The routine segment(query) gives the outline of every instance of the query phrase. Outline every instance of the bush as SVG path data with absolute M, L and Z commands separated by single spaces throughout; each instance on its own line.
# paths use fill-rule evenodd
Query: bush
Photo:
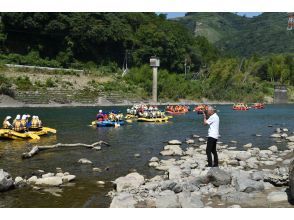
M 50 88 L 57 87 L 56 81 L 55 83 L 54 81 L 51 77 L 46 79 L 45 86 Z
M 6 77 L 2 75 L 0 75 L 0 94 L 8 95 L 9 96 L 14 97 L 14 92 L 11 88 L 12 85 Z
M 26 91 L 29 90 L 33 90 L 34 88 L 32 83 L 29 78 L 30 77 L 25 76 L 21 77 L 22 76 L 18 77 L 14 80 L 14 82 L 17 87 L 17 89 Z

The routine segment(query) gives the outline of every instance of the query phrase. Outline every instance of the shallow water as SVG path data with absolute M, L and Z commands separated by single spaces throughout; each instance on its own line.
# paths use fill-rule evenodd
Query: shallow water
M 61 167 L 63 171 L 67 171 L 77 176 L 73 186 L 64 186 L 61 191 L 54 195 L 47 192 L 34 190 L 27 188 L 13 190 L 0 194 L 0 207 L 108 207 L 110 202 L 109 198 L 105 196 L 112 188 L 111 181 L 122 175 L 126 175 L 131 168 L 148 177 L 157 172 L 147 166 L 149 159 L 153 156 L 157 156 L 167 140 L 174 139 L 184 140 L 193 134 L 197 134 L 203 137 L 207 135 L 207 127 L 202 126 L 202 116 L 193 112 L 180 116 L 176 116 L 167 123 L 159 124 L 132 122 L 118 128 L 93 128 L 88 126 L 95 116 L 99 109 L 94 107 L 63 107 L 61 108 L 8 108 L 0 110 L 0 119 L 8 115 L 14 117 L 17 113 L 24 114 L 39 115 L 45 125 L 57 129 L 59 134 L 41 138 L 39 142 L 25 141 L 0 141 L 0 167 L 8 171 L 13 177 L 19 176 L 30 176 L 32 172 L 41 169 L 47 172 L 55 172 L 56 167 Z M 267 105 L 265 110 L 233 111 L 229 105 L 219 105 L 219 109 L 221 141 L 240 148 L 245 144 L 250 142 L 261 148 L 266 148 L 275 143 L 280 149 L 285 148 L 285 142 L 277 144 L 274 139 L 269 137 L 277 127 L 287 127 L 292 133 L 294 129 L 294 105 Z M 96 151 L 81 147 L 67 147 L 44 151 L 30 159 L 22 160 L 20 155 L 36 144 L 41 145 L 59 143 L 93 143 L 102 140 L 110 143 L 111 147 L 103 147 L 101 151 Z M 76 162 L 81 158 L 86 158 L 92 161 L 93 165 L 81 165 Z M 102 110 L 108 111 L 113 109 L 125 112 L 126 107 L 106 108 Z M 102 168 L 104 172 L 98 173 L 92 171 L 93 166 Z M 100 187 L 95 183 L 99 180 L 106 181 L 106 186 Z M 237 140 L 238 144 L 230 144 L 230 140 Z M 139 153 L 141 157 L 135 158 L 134 153 Z M 255 134 L 261 134 L 263 137 L 256 137 Z

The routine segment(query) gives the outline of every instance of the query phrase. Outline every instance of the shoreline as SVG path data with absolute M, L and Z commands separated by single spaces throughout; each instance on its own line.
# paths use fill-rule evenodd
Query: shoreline
M 294 140 L 294 136 L 287 137 L 287 150 L 280 150 L 274 145 L 264 150 L 254 146 L 250 143 L 243 146 L 243 150 L 238 150 L 220 142 L 218 144 L 218 151 L 220 166 L 211 168 L 205 167 L 206 163 L 205 140 L 196 134 L 191 138 L 187 138 L 185 143 L 177 140 L 172 140 L 160 151 L 161 156 L 153 156 L 148 163 L 149 169 L 154 169 L 160 172 L 151 178 L 147 179 L 141 174 L 136 171 L 131 172 L 112 181 L 114 189 L 107 194 L 111 199 L 110 208 L 218 208 L 240 208 L 293 207 L 289 193 L 289 165 L 293 158 Z M 279 132 L 275 133 L 280 135 L 279 138 L 284 138 Z

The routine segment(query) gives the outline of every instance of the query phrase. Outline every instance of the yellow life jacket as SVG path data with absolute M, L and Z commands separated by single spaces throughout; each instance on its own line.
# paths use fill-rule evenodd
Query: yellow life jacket
M 39 128 L 40 126 L 39 120 L 35 119 L 32 119 L 31 124 L 31 128 Z
M 20 120 L 16 120 L 14 124 L 14 126 L 13 130 L 19 132 L 19 131 L 23 131 L 24 129 L 24 127 L 21 121 Z
M 3 123 L 3 128 L 5 129 L 9 129 L 9 127 L 6 122 L 8 121 L 6 120 L 4 120 Z
M 21 123 L 25 130 L 26 128 L 27 120 L 22 119 L 21 122 Z

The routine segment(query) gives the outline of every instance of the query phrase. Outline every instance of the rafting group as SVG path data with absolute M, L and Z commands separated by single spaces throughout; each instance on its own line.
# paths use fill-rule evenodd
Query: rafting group
M 92 126 L 103 127 L 118 127 L 122 125 L 124 125 L 124 118 L 122 113 L 121 112 L 117 112 L 113 110 L 108 113 L 105 113 L 101 110 L 100 109 L 98 113 L 96 116 L 96 120 L 92 122 Z
M 165 113 L 160 110 L 159 110 L 157 106 L 151 105 L 140 104 L 138 105 L 133 105 L 131 108 L 127 109 L 127 114 L 125 118 L 128 120 L 136 120 L 139 122 L 167 122 L 171 117 L 166 116 Z
M 236 103 L 238 104 L 234 104 L 232 108 L 233 110 L 242 111 L 246 111 L 252 108 L 253 109 L 264 109 L 265 107 L 266 106 L 262 103 L 253 103 L 252 106 L 248 106 L 247 104 L 243 103 Z
M 25 139 L 29 138 L 39 140 L 42 135 L 48 134 L 48 132 L 56 134 L 56 130 L 51 128 L 45 127 L 42 126 L 42 122 L 39 118 L 39 117 L 34 115 L 32 117 L 28 114 L 23 114 L 22 117 L 19 113 L 15 118 L 11 124 L 10 120 L 13 118 L 10 116 L 6 116 L 3 122 L 3 126 L 0 130 L 0 138 L 7 139 Z
M 172 106 L 174 105 L 168 105 L 166 108 L 166 113 L 177 115 L 178 114 L 184 114 L 188 112 L 189 112 L 190 109 L 189 106 L 182 105 L 178 105 Z

